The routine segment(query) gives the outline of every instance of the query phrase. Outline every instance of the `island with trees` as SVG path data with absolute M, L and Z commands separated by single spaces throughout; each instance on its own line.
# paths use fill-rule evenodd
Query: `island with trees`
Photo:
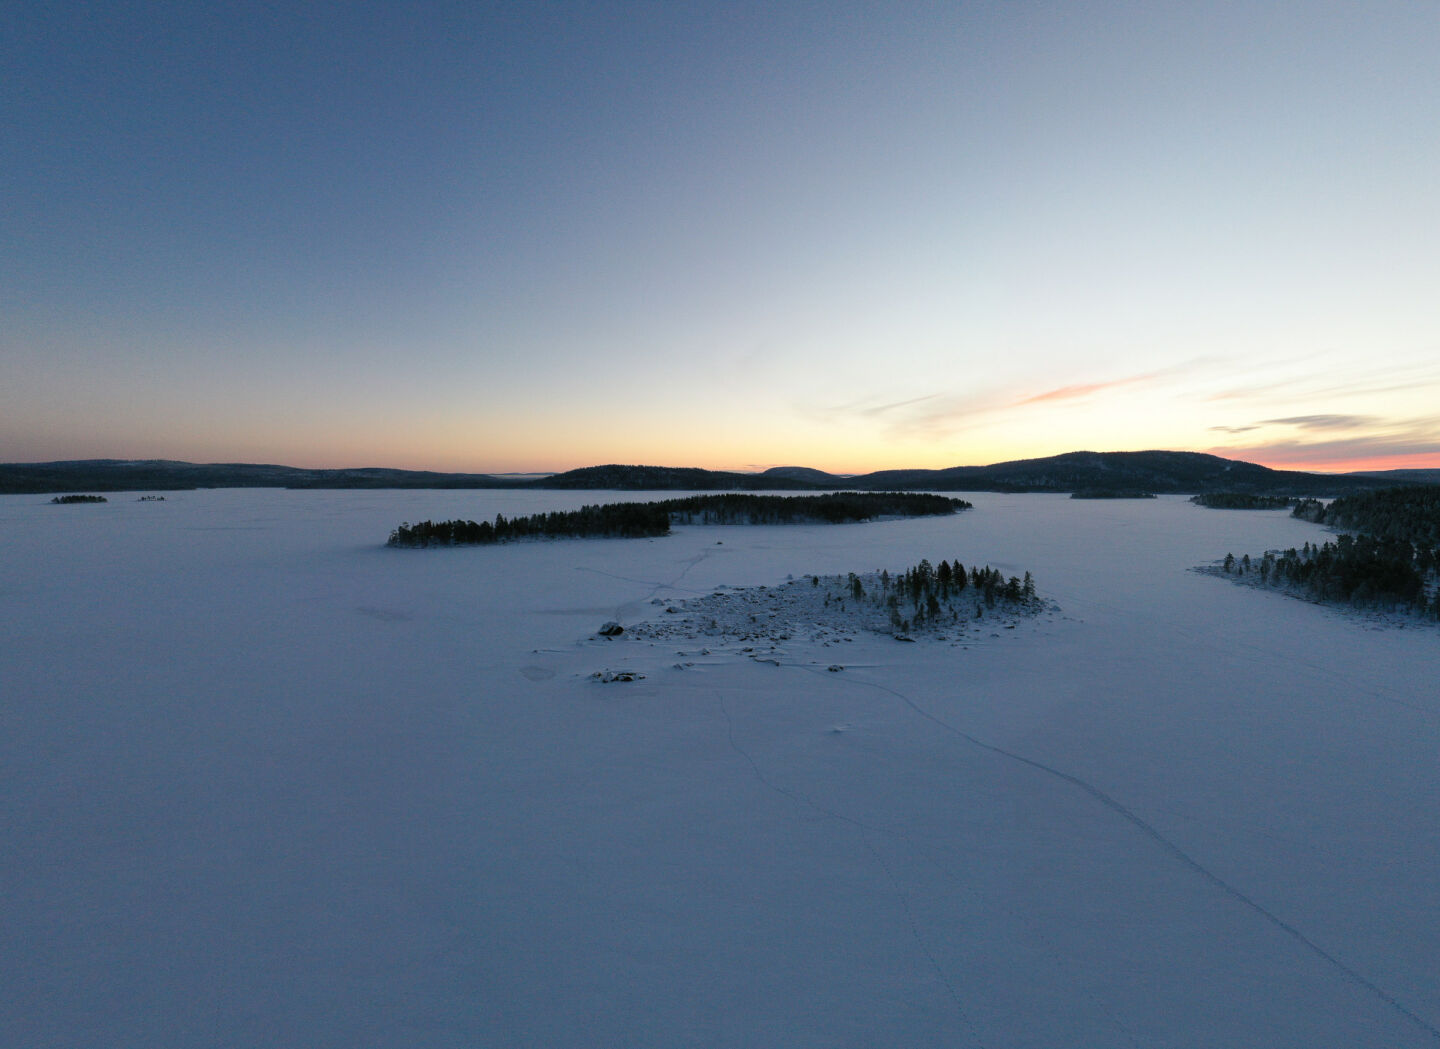
M 1298 502 L 1291 515 L 1344 530 L 1334 540 L 1267 552 L 1256 559 L 1245 553 L 1237 560 L 1232 553 L 1206 570 L 1253 585 L 1272 588 L 1314 601 L 1388 611 L 1402 611 L 1440 620 L 1440 487 L 1418 486 L 1359 493 L 1324 504 L 1312 498 Z
M 662 617 L 615 631 L 636 639 L 670 642 L 708 638 L 739 643 L 809 641 L 828 643 L 847 640 L 860 632 L 879 633 L 907 642 L 922 637 L 938 640 L 962 640 L 969 631 L 1006 629 L 1046 608 L 1030 573 L 1007 578 L 996 569 L 942 560 L 934 567 L 928 559 L 893 575 L 888 570 L 840 575 L 806 575 L 779 585 L 729 589 L 667 606 Z
M 1214 492 L 1199 494 L 1191 497 L 1190 502 L 1200 506 L 1216 509 L 1265 510 L 1288 509 L 1300 501 L 1292 497 L 1242 492 Z
M 1075 499 L 1152 499 L 1156 498 L 1155 493 L 1148 490 L 1128 488 L 1102 488 L 1089 487 L 1077 489 L 1071 493 L 1070 498 Z
M 53 504 L 65 505 L 74 504 L 83 504 L 104 503 L 108 502 L 107 497 L 96 495 L 74 494 L 72 495 L 56 496 L 49 501 Z
M 387 545 L 397 547 L 483 545 L 529 538 L 591 537 L 645 538 L 668 535 L 672 524 L 718 524 L 735 525 L 824 523 L 831 524 L 862 522 L 881 518 L 944 515 L 972 508 L 967 501 L 932 494 L 909 492 L 844 492 L 810 496 L 776 496 L 727 492 L 667 500 L 589 505 L 575 511 L 561 511 L 510 518 L 498 514 L 494 522 L 465 520 L 405 522 L 390 533 Z

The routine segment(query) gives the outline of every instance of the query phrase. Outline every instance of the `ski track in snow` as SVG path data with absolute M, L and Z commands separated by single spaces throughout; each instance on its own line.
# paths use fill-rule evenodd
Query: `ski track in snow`
M 780 786 L 768 777 L 751 754 L 736 741 L 734 720 L 722 693 L 717 691 L 716 696 L 725 719 L 729 746 L 745 760 L 755 778 L 768 789 L 786 798 L 795 806 L 796 818 L 802 821 L 832 820 L 853 826 L 860 834 L 863 843 L 885 874 L 906 916 L 911 935 L 953 1003 L 958 1016 L 970 1032 L 977 1046 L 985 1047 L 964 1006 L 954 980 L 944 968 L 929 945 L 910 906 L 910 893 L 904 889 L 893 869 L 870 838 L 871 833 L 887 837 L 906 844 L 953 887 L 963 890 L 963 886 L 951 869 L 938 858 L 926 843 L 917 841 L 907 833 L 873 825 L 818 803 L 805 792 Z M 1131 1046 L 1141 1049 L 1133 1033 L 1104 1001 L 1091 990 L 1083 990 L 1084 995 L 1112 1024 Z M 1052 941 L 1042 933 L 1037 933 L 1052 961 L 1060 965 L 1061 954 Z M 818 813 L 819 817 L 808 817 L 802 814 L 802 805 Z M 817 668 L 796 664 L 784 664 L 815 672 Z
M 1328 683 L 1341 682 L 1349 687 L 1344 690 L 1336 690 L 1337 695 L 1357 703 L 1367 699 L 1395 705 L 1423 715 L 1432 720 L 1436 720 L 1440 710 L 1406 701 L 1374 680 L 1360 681 L 1331 667 L 1324 667 L 1314 661 L 1293 654 L 1287 656 L 1288 664 L 1298 669 L 1302 667 L 1313 681 Z M 1253 654 L 1256 660 L 1266 658 L 1270 653 L 1261 645 L 1241 639 L 1232 641 L 1233 647 L 1242 648 Z
M 1291 651 L 1286 657 L 1288 665 L 1298 671 L 1308 671 L 1311 679 L 1328 684 L 1340 681 L 1350 687 L 1346 689 L 1336 694 L 1356 702 L 1365 699 L 1396 705 L 1424 715 L 1433 720 L 1440 716 L 1440 709 L 1407 701 L 1377 680 L 1359 680 L 1336 669 L 1333 665 L 1326 666 Z M 1300 600 L 1325 613 L 1353 621 L 1362 618 L 1358 611 L 1306 599 L 1272 588 L 1231 580 L 1232 585 L 1247 587 L 1264 595 L 1288 601 Z M 1259 661 L 1270 657 L 1274 654 L 1264 645 L 1238 636 L 1226 642 L 1233 648 L 1242 649 Z M 1087 604 L 1110 613 L 1120 612 L 1115 606 L 1090 599 L 1070 598 L 1068 604 Z M 1189 570 L 1204 577 L 1225 580 L 1224 576 L 1204 571 L 1202 567 Z M 1420 622 L 1413 624 L 1419 630 L 1429 629 L 1433 624 Z M 1196 631 L 1186 631 L 1190 637 L 1198 636 Z
M 1392 994 L 1309 938 L 1297 927 L 1280 917 L 1200 863 L 1127 806 L 1088 782 L 1055 767 L 987 742 L 948 722 L 927 710 L 906 694 L 879 683 L 851 679 L 854 683 L 892 695 L 920 717 L 977 747 L 1030 767 L 1074 786 L 1134 826 L 1182 864 L 1283 932 L 1350 981 L 1366 990 L 1439 1043 L 1440 1029 L 1407 1007 Z M 790 664 L 811 673 L 819 673 L 814 667 Z
M 582 566 L 578 570 L 592 574 L 649 587 L 649 591 L 639 597 L 622 603 L 615 608 L 615 619 L 625 618 L 632 615 L 647 601 L 654 598 L 662 590 L 683 590 L 699 595 L 702 591 L 681 587 L 680 582 L 691 570 L 711 556 L 710 551 L 703 550 L 694 556 L 683 560 L 684 568 L 670 581 L 639 579 L 608 572 L 598 569 Z
M 985 1049 L 985 1044 L 980 1038 L 962 1002 L 954 981 L 941 965 L 921 931 L 910 904 L 909 895 L 880 851 L 870 839 L 871 832 L 901 839 L 914 848 L 916 844 L 905 834 L 876 827 L 820 804 L 803 792 L 790 790 L 777 784 L 767 777 L 753 757 L 736 741 L 733 721 L 722 693 L 717 691 L 716 696 L 726 723 L 729 746 L 746 761 L 754 776 L 763 786 L 798 805 L 802 804 L 820 813 L 823 819 L 834 820 L 854 827 L 859 833 L 862 843 L 884 872 L 905 915 L 911 935 L 938 980 L 945 989 L 961 1022 L 969 1032 L 972 1043 L 980 1049 Z
M 161 513 L 54 516 L 15 496 L 0 501 L 15 553 L 0 568 L 0 690 L 4 691 L 7 918 L 0 1037 L 4 1046 L 261 1044 L 376 1045 L 704 1044 L 1178 1045 L 1432 1046 L 1440 1037 L 1434 979 L 1435 732 L 1435 635 L 1371 629 L 1324 608 L 1190 580 L 1188 564 L 1262 530 L 1165 499 L 1121 508 L 1038 496 L 983 496 L 977 515 L 839 529 L 679 532 L 665 543 L 523 544 L 509 550 L 392 557 L 373 541 L 421 501 L 470 518 L 477 504 L 515 514 L 567 507 L 568 494 L 205 491 L 175 495 Z M 970 686 L 948 684 L 939 647 L 755 639 L 725 638 L 674 678 L 590 691 L 581 668 L 600 653 L 671 664 L 661 636 L 633 649 L 580 635 L 609 616 L 624 622 L 645 604 L 722 593 L 745 601 L 809 566 L 825 577 L 858 564 L 903 564 L 957 549 L 975 563 L 1032 567 L 1055 607 L 1009 633 L 999 617 L 947 645 L 1012 704 L 968 711 Z M 873 784 L 836 780 L 831 750 L 790 732 L 828 715 L 827 695 L 882 749 L 923 738 L 924 757 L 1003 805 L 1003 783 L 1023 790 L 1044 836 L 1067 814 L 1099 819 L 1059 899 L 1045 877 L 1022 883 L 1005 864 L 1051 859 L 1053 840 L 1018 828 L 991 857 L 961 851 L 970 831 L 925 808 L 923 774 L 881 762 Z M 716 872 L 670 850 L 654 826 L 702 836 L 717 809 L 736 850 L 794 846 L 774 870 Z M 806 879 L 828 861 L 865 922 L 848 924 Z M 1077 673 L 1135 688 L 1111 699 L 1066 691 Z M 751 889 L 711 907 L 703 892 L 711 877 Z M 1007 681 L 999 650 L 1015 644 L 1025 672 Z M 1312 525 L 1267 521 L 1287 546 Z M 764 979 L 768 961 L 794 974 L 794 989 Z M 220 531 L 191 523 L 236 518 L 265 523 Z M 975 834 L 991 834 L 1006 812 L 978 813 Z M 856 949 L 815 966 L 813 954 L 836 942 Z M 745 670 L 759 661 L 816 676 Z M 733 931 L 747 917 L 760 930 L 753 943 Z M 1169 703 L 1148 704 L 1152 674 Z M 714 942 L 714 965 L 691 948 Z

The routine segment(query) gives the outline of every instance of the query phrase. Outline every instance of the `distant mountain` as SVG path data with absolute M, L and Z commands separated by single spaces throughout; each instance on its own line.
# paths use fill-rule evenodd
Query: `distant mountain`
M 807 467 L 790 466 L 768 468 L 760 476 L 773 479 L 801 481 L 825 487 L 834 487 L 846 485 L 851 480 L 850 475 L 838 475 Z
M 1387 482 L 1353 475 L 1328 475 L 1273 470 L 1259 465 L 1195 452 L 1152 451 L 1103 453 L 1080 451 L 1045 458 L 1011 461 L 984 466 L 929 470 L 883 471 L 849 479 L 849 485 L 869 489 L 892 487 L 930 490 L 1046 492 L 1125 490 L 1194 494 L 1217 491 L 1258 492 L 1289 495 L 1330 495 L 1382 486 Z
M 766 490 L 785 489 L 812 490 L 833 485 L 818 485 L 795 479 L 764 474 L 751 474 L 688 468 L 618 465 L 579 468 L 535 481 L 526 486 L 550 489 L 670 490 Z
M 374 468 L 313 470 L 275 465 L 234 463 L 200 464 L 161 460 L 85 460 L 26 464 L 0 464 L 0 493 L 48 493 L 80 490 L 101 491 L 174 490 L 245 487 L 353 489 L 430 488 L 492 488 L 517 486 L 487 475 L 427 472 Z
M 673 467 L 613 465 L 589 467 L 538 478 L 372 468 L 311 470 L 277 465 L 233 463 L 201 464 L 161 460 L 92 460 L 0 465 L 0 493 L 45 493 L 191 489 L 209 487 L 273 487 L 299 489 L 463 489 L 520 488 L 618 490 L 870 490 L 903 489 L 937 491 L 1088 492 L 1134 491 L 1194 494 L 1225 491 L 1296 496 L 1331 496 L 1406 483 L 1440 483 L 1440 470 L 1405 470 L 1371 474 L 1330 475 L 1272 470 L 1262 466 L 1201 453 L 1162 451 L 1096 453 L 1084 451 L 1044 458 L 935 470 L 889 470 L 848 477 L 797 466 L 778 467 L 756 474 Z
M 1384 483 L 1368 477 L 1324 475 L 1273 470 L 1259 465 L 1193 452 L 1150 451 L 1101 453 L 1075 452 L 1052 457 L 936 470 L 888 470 L 847 477 L 799 466 L 775 467 L 756 475 L 695 469 L 614 465 L 579 469 L 536 482 L 539 487 L 641 490 L 688 489 L 819 489 L 1048 492 L 1144 492 L 1193 494 L 1216 491 L 1258 492 L 1289 495 L 1330 495 L 1380 486 Z

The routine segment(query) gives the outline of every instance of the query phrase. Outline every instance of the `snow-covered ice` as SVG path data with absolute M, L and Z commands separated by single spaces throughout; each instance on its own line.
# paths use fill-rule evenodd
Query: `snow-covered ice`
M 0 817 L 0 1046 L 175 1046 L 1427 1046 L 1440 1044 L 1440 630 L 1363 619 L 1188 571 L 1213 558 L 1323 539 L 1324 530 L 1279 514 L 1208 511 L 1177 497 L 1136 502 L 975 493 L 975 510 L 948 517 L 841 526 L 687 527 L 664 539 L 554 541 L 465 549 L 385 550 L 388 531 L 403 520 L 510 516 L 655 493 L 221 491 L 57 508 L 40 496 L 0 496 Z M 817 575 L 904 569 L 926 557 L 1032 573 L 1051 610 L 1017 626 L 908 645 L 877 635 L 791 637 L 763 654 L 702 639 L 595 635 L 607 619 L 632 627 L 687 599 Z

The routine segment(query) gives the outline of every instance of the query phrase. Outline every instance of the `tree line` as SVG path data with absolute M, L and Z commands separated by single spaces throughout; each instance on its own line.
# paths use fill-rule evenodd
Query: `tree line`
M 1003 612 L 1020 613 L 1037 611 L 1041 606 L 1031 574 L 1027 571 L 1022 579 L 1013 575 L 1006 579 L 1002 573 L 988 566 L 967 568 L 957 559 L 953 564 L 944 560 L 934 567 L 928 559 L 893 576 L 888 570 L 866 576 L 850 573 L 841 590 L 840 601 L 850 600 L 858 607 L 872 607 L 886 617 L 893 633 L 902 635 L 921 630 L 935 630 L 967 620 L 983 618 L 985 610 L 999 607 Z M 811 576 L 812 585 L 819 585 L 820 577 Z
M 1039 604 L 1031 572 L 1025 572 L 1023 580 L 1013 575 L 1007 580 L 1001 572 L 988 566 L 982 568 L 975 566 L 968 570 L 957 558 L 953 565 L 944 560 L 935 568 L 926 559 L 893 579 L 893 589 L 885 597 L 893 623 L 907 602 L 912 612 L 906 627 L 942 617 L 946 610 L 954 612 L 955 601 L 968 591 L 975 602 L 991 609 L 999 603 L 1015 606 L 1029 606 Z M 882 573 L 882 589 L 888 589 L 885 573 Z
M 1247 554 L 1237 561 L 1231 553 L 1222 562 L 1222 571 L 1239 577 L 1258 576 L 1259 582 L 1296 591 L 1317 601 L 1348 603 L 1360 606 L 1397 606 L 1440 619 L 1440 588 L 1434 585 L 1434 574 L 1440 562 L 1440 548 L 1426 548 L 1401 539 L 1342 534 L 1333 542 L 1265 553 L 1257 562 Z
M 654 537 L 669 534 L 671 524 L 769 524 L 858 522 L 884 516 L 917 516 L 947 514 L 972 507 L 965 501 L 931 494 L 906 492 L 850 493 L 795 497 L 725 493 L 659 501 L 588 505 L 576 511 L 561 511 L 509 518 L 497 514 L 494 522 L 465 520 L 405 522 L 391 532 L 386 545 L 398 547 L 417 547 L 489 544 L 533 537 Z
M 1262 510 L 1285 509 L 1300 501 L 1292 497 L 1265 495 L 1239 492 L 1215 492 L 1196 495 L 1191 497 L 1190 502 L 1204 507 L 1222 509 L 1258 509 Z
M 1077 489 L 1071 493 L 1070 498 L 1098 500 L 1109 499 L 1156 499 L 1155 493 L 1143 489 L 1127 488 L 1107 488 L 1087 487 Z
M 653 504 L 666 509 L 676 524 L 780 524 L 803 523 L 853 523 L 886 516 L 903 517 L 945 515 L 973 507 L 964 500 L 927 493 L 905 492 L 838 492 L 808 496 L 785 496 L 721 493 L 666 500 Z
M 1296 592 L 1317 601 L 1345 603 L 1361 606 L 1401 608 L 1440 619 L 1440 487 L 1414 486 L 1359 493 L 1334 500 L 1328 505 L 1312 498 L 1298 501 L 1291 514 L 1304 520 L 1350 530 L 1325 543 L 1268 552 L 1256 561 L 1247 554 L 1238 560 L 1228 553 L 1220 566 L 1223 573 Z
M 1440 545 L 1440 486 L 1418 485 L 1364 492 L 1337 498 L 1327 505 L 1315 499 L 1302 500 L 1292 511 L 1293 516 L 1317 523 L 1385 538 L 1407 539 L 1414 543 L 1432 547 Z
M 498 513 L 494 522 L 465 520 L 405 522 L 391 532 L 386 545 L 394 547 L 418 547 L 492 544 L 534 537 L 554 538 L 587 536 L 636 538 L 663 536 L 670 531 L 670 515 L 653 503 L 618 503 L 585 506 L 575 511 L 562 511 L 510 518 Z
M 73 495 L 57 496 L 51 499 L 51 504 L 72 504 L 95 503 L 104 503 L 109 501 L 104 496 L 92 495 L 83 495 L 77 494 Z

